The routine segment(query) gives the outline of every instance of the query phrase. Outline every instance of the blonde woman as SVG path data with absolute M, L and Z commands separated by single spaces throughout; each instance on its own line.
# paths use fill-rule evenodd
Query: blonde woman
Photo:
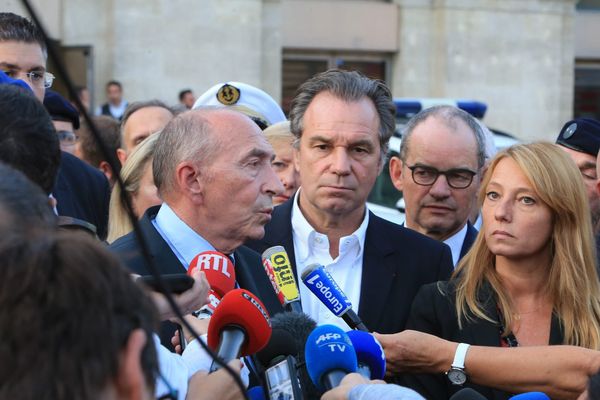
M 521 347 L 566 344 L 598 350 L 600 346 L 600 289 L 595 264 L 595 249 L 586 193 L 577 167 L 561 149 L 550 143 L 533 143 L 513 146 L 499 153 L 491 163 L 482 183 L 480 197 L 483 221 L 482 229 L 470 252 L 463 258 L 450 281 L 427 285 L 422 288 L 414 301 L 407 328 L 429 333 L 450 341 L 480 346 Z M 469 379 L 468 346 L 458 346 L 453 367 L 445 366 L 446 374 L 408 375 L 405 383 L 429 399 L 447 399 L 464 385 L 472 387 L 487 398 L 508 399 L 509 393 L 477 385 Z M 511 381 L 504 378 L 511 372 L 500 369 L 496 372 L 501 387 L 510 387 Z M 519 379 L 514 381 L 513 392 L 524 382 Z M 521 376 L 528 376 L 526 368 L 519 371 Z M 513 368 L 509 363 L 505 369 Z
M 159 132 L 150 136 L 140 143 L 127 159 L 121 171 L 121 175 L 125 189 L 131 195 L 131 201 L 134 213 L 137 218 L 141 218 L 146 210 L 155 205 L 160 205 L 162 202 L 158 196 L 157 189 L 153 182 L 152 161 L 155 147 Z M 121 197 L 121 190 L 119 186 L 115 185 L 112 191 L 109 208 L 108 244 L 122 236 L 132 231 L 133 227 L 127 214 L 125 205 Z
M 295 138 L 290 130 L 290 121 L 283 121 L 270 126 L 263 131 L 267 139 L 273 148 L 275 153 L 275 158 L 272 162 L 272 166 L 284 187 L 284 192 L 273 197 L 273 204 L 278 205 L 286 201 L 293 196 L 300 185 L 300 180 L 299 175 L 294 166 L 293 149 L 293 143 Z

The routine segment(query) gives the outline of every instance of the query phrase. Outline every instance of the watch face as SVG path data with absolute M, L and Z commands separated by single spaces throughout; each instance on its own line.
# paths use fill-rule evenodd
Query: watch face
M 457 369 L 453 368 L 447 372 L 448 379 L 449 379 L 452 384 L 457 385 L 463 385 L 466 381 L 466 375 L 464 371 L 460 369 Z

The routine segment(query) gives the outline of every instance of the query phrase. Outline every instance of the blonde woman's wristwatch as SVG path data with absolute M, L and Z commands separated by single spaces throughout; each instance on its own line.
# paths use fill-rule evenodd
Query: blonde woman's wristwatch
M 453 385 L 462 385 L 467 381 L 467 376 L 464 369 L 465 360 L 467 351 L 470 345 L 464 343 L 460 343 L 457 347 L 455 354 L 454 360 L 452 364 L 450 369 L 446 373 L 448 378 Z

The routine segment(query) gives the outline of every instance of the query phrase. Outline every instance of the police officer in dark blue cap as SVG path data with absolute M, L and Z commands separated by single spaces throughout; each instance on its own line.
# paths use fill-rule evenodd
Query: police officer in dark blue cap
M 51 90 L 46 90 L 43 103 L 46 109 L 50 115 L 57 133 L 59 137 L 61 150 L 73 154 L 75 150 L 75 146 L 77 139 L 75 132 L 80 126 L 79 112 L 61 95 Z
M 581 172 L 588 196 L 593 226 L 597 239 L 597 249 L 598 247 L 598 236 L 600 233 L 600 196 L 596 188 L 596 184 L 598 176 L 596 170 L 597 163 L 596 159 L 600 148 L 600 121 L 589 118 L 577 118 L 566 123 L 563 127 L 556 141 L 564 151 L 568 153 L 574 161 Z

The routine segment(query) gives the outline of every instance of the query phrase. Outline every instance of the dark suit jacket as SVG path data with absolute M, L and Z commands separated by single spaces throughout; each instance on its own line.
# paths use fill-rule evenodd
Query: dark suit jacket
M 242 246 L 234 252 L 236 279 L 238 285 L 259 297 L 271 316 L 283 310 L 274 292 L 271 284 L 263 269 L 260 255 L 246 247 Z M 186 273 L 186 269 L 180 262 L 167 243 L 160 235 L 151 222 L 158 212 L 160 206 L 156 206 L 147 210 L 140 222 L 140 228 L 149 248 L 150 255 L 161 274 Z M 109 249 L 119 256 L 126 266 L 134 273 L 141 275 L 151 275 L 151 270 L 141 253 L 134 231 L 112 242 Z M 166 348 L 173 349 L 170 340 L 174 331 L 174 325 L 164 324 L 164 328 L 161 328 L 161 341 Z
M 358 314 L 369 330 L 381 333 L 395 333 L 404 329 L 412 301 L 418 290 L 423 284 L 448 279 L 452 270 L 452 262 L 450 250 L 446 245 L 413 231 L 382 219 L 370 212 L 364 249 L 361 290 Z M 294 197 L 274 209 L 271 222 L 265 226 L 266 234 L 262 240 L 249 242 L 246 245 L 259 252 L 276 245 L 282 245 L 287 251 L 295 274 L 298 280 L 293 242 L 291 220 L 291 213 Z
M 97 235 L 101 240 L 105 240 L 107 235 L 108 211 L 110 192 L 110 187 L 107 179 L 103 173 L 70 154 L 65 152 L 61 152 L 61 162 L 56 181 L 52 192 L 57 201 L 57 210 L 59 215 L 77 218 L 90 223 L 96 227 Z
M 455 342 L 460 342 L 474 345 L 500 347 L 500 324 L 476 318 L 471 322 L 463 322 L 463 330 L 459 329 L 455 303 L 454 281 L 429 284 L 422 287 L 415 298 L 407 325 L 407 329 L 412 329 L 428 333 Z M 467 383 L 462 387 L 452 385 L 444 374 L 405 374 L 402 379 L 403 384 L 417 391 L 428 400 L 446 400 L 463 387 L 468 387 L 476 390 L 488 399 L 500 400 L 509 399 L 512 395 L 502 391 L 473 384 L 467 379 Z M 484 306 L 486 314 L 497 319 L 497 303 L 491 287 L 486 284 L 477 297 Z M 558 319 L 554 315 L 552 319 L 549 345 L 563 344 L 563 336 Z
M 478 230 L 474 228 L 472 224 L 469 222 L 467 222 L 467 230 L 465 238 L 462 245 L 459 260 L 468 252 L 475 241 L 477 237 L 478 233 Z

